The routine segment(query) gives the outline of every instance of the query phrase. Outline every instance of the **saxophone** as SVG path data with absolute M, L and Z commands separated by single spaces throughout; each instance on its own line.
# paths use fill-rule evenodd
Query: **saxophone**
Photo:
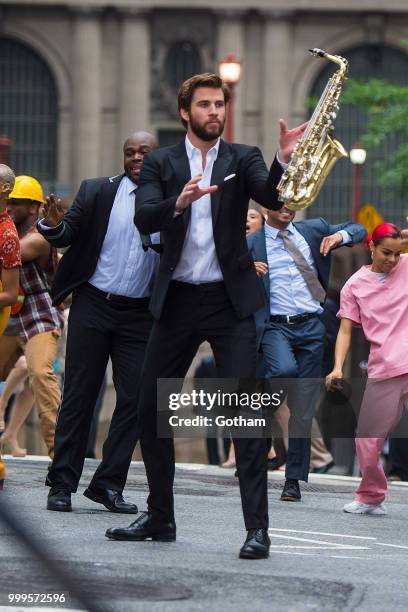
M 302 137 L 297 144 L 293 152 L 288 166 L 283 173 L 277 188 L 279 194 L 278 199 L 289 209 L 295 211 L 305 209 L 313 203 L 330 171 L 337 159 L 349 156 L 341 143 L 328 134 L 334 130 L 333 123 L 339 109 L 338 102 L 342 89 L 343 83 L 347 78 L 348 66 L 348 61 L 341 56 L 331 55 L 320 49 L 310 49 L 311 54 L 317 57 L 322 57 L 337 64 L 339 68 L 330 78 Z

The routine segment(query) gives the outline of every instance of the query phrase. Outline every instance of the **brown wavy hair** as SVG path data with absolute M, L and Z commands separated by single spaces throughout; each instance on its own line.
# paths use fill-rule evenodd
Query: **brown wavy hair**
M 202 73 L 189 78 L 183 82 L 178 92 L 178 109 L 180 113 L 181 108 L 189 113 L 193 96 L 196 89 L 200 87 L 208 87 L 216 89 L 222 89 L 224 96 L 225 105 L 230 99 L 230 91 L 227 85 L 222 80 L 220 76 L 213 73 Z M 187 122 L 181 117 L 181 121 L 184 127 L 187 128 Z

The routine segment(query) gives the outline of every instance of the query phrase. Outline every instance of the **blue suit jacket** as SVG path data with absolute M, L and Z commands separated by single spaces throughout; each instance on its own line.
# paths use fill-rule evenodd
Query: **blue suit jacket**
M 346 246 L 351 246 L 359 242 L 363 241 L 367 234 L 365 228 L 360 224 L 348 222 L 346 223 L 333 225 L 328 223 L 322 218 L 318 218 L 296 222 L 293 224 L 301 234 L 309 245 L 311 252 L 318 274 L 319 279 L 323 287 L 327 290 L 329 279 L 331 260 L 330 252 L 327 256 L 320 255 L 320 245 L 323 238 L 344 229 L 349 233 L 351 240 Z M 257 333 L 257 341 L 258 351 L 260 346 L 266 325 L 269 321 L 270 313 L 270 286 L 269 275 L 268 273 L 259 278 L 262 285 L 265 301 L 264 306 L 254 313 Z M 247 236 L 248 249 L 254 261 L 260 261 L 268 263 L 267 258 L 266 244 L 264 228 Z

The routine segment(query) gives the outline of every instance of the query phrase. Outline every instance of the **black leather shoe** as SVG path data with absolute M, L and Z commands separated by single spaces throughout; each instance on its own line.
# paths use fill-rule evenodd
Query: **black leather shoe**
M 116 513 L 133 514 L 137 514 L 138 510 L 137 506 L 134 504 L 125 502 L 121 492 L 108 489 L 103 489 L 89 486 L 84 492 L 83 495 L 94 502 L 102 504 L 110 511 Z
M 328 463 L 318 468 L 314 468 L 312 471 L 313 473 L 320 474 L 325 474 L 334 467 L 335 463 L 333 460 Z
M 135 521 L 129 527 L 121 528 L 111 528 L 106 531 L 105 536 L 110 539 L 129 541 L 142 541 L 148 539 L 155 541 L 169 542 L 176 540 L 176 526 L 174 522 L 164 523 L 156 522 L 151 515 L 146 512 L 141 512 Z
M 47 510 L 64 512 L 68 512 L 72 511 L 71 498 L 71 494 L 70 490 L 56 487 L 50 489 L 47 500 Z
M 301 496 L 299 484 L 299 481 L 294 479 L 286 479 L 285 483 L 280 499 L 281 501 L 300 502 L 301 500 Z
M 244 559 L 263 559 L 269 557 L 270 538 L 269 538 L 267 529 L 261 528 L 253 529 L 248 530 L 248 534 L 246 540 L 239 553 L 239 558 Z

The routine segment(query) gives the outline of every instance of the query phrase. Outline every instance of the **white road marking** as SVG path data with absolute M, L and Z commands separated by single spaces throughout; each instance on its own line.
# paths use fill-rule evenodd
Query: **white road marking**
M 338 537 L 358 539 L 375 540 L 377 539 L 374 537 L 362 536 L 350 535 L 335 533 L 325 532 L 307 531 L 291 529 L 269 528 L 269 531 L 275 531 L 293 533 L 297 533 L 314 535 L 318 535 Z
M 278 548 L 302 549 L 323 550 L 334 550 L 338 551 L 347 550 L 372 550 L 368 547 L 346 546 L 336 545 L 322 546 L 302 545 L 280 544 L 271 544 L 271 548 L 275 549 Z
M 300 542 L 311 543 L 319 545 L 324 545 L 329 546 L 340 549 L 357 549 L 361 550 L 363 549 L 367 549 L 367 547 L 359 547 L 349 544 L 344 544 L 326 541 L 307 538 L 303 538 L 281 534 L 270 533 L 270 537 L 292 540 Z
M 408 549 L 408 546 L 403 545 L 393 544 L 383 543 L 377 542 L 374 544 L 381 546 L 385 546 L 402 549 Z
M 331 558 L 340 559 L 350 559 L 367 560 L 367 557 L 348 556 L 346 555 L 343 556 L 339 555 L 330 555 Z
M 286 554 L 304 556 L 317 556 L 313 553 L 299 552 L 291 551 L 287 551 L 275 550 L 275 548 L 273 552 L 276 554 Z

